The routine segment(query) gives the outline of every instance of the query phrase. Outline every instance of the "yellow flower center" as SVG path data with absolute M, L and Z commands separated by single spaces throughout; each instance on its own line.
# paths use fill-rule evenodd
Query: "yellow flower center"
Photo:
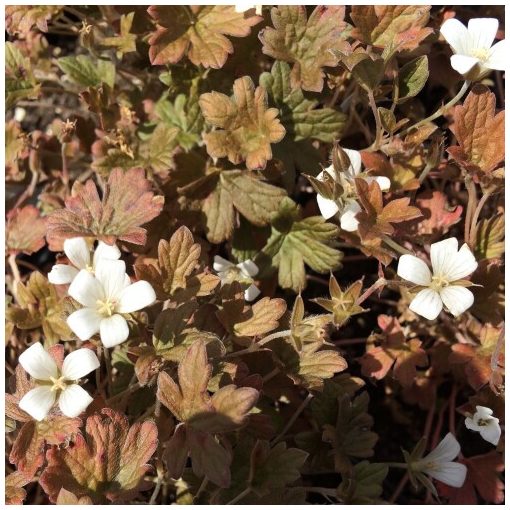
M 480 418 L 479 420 L 478 418 L 477 425 L 480 426 L 485 426 L 489 424 L 491 420 L 485 419 Z
M 97 310 L 99 314 L 109 317 L 113 315 L 114 311 L 115 311 L 116 303 L 107 299 L 107 300 L 103 301 L 99 300 L 97 302 Z
M 449 285 L 449 283 L 450 283 L 448 279 L 442 275 L 435 275 L 432 277 L 432 281 L 429 287 L 433 290 L 439 291 L 440 290 L 445 287 Z
M 487 60 L 489 56 L 489 50 L 485 48 L 477 48 L 472 51 L 472 56 L 478 59 L 483 62 Z
M 51 391 L 55 391 L 63 390 L 66 388 L 66 384 L 65 380 L 63 376 L 56 378 L 50 377 L 50 380 L 52 383 Z

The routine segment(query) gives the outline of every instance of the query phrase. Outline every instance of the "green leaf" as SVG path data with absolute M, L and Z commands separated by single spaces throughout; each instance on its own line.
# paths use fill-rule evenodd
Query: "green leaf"
M 86 87 L 99 87 L 101 83 L 105 83 L 113 89 L 115 80 L 115 64 L 108 60 L 95 60 L 88 56 L 84 55 L 72 56 L 62 57 L 57 60 L 57 64 L 64 73 L 76 84 Z
M 282 488 L 300 478 L 300 470 L 309 454 L 296 448 L 287 448 L 286 443 L 282 442 L 271 448 L 267 441 L 257 441 L 252 452 L 250 466 L 249 485 L 254 492 L 260 496 L 270 493 L 274 489 Z
M 140 155 L 143 159 L 142 165 L 147 168 L 151 168 L 156 172 L 168 170 L 173 166 L 173 156 L 178 144 L 177 135 L 178 137 L 178 128 L 169 126 L 164 124 L 158 124 L 148 140 L 140 149 Z
M 273 65 L 270 73 L 266 72 L 261 74 L 259 82 L 268 92 L 273 103 L 280 111 L 280 119 L 286 130 L 286 136 L 298 141 L 309 139 L 315 139 L 329 143 L 341 137 L 347 118 L 345 114 L 328 107 L 320 107 L 317 100 L 306 99 L 300 87 L 292 88 L 290 82 L 291 70 L 288 62 L 276 61 Z
M 317 6 L 308 19 L 305 6 L 288 5 L 275 7 L 271 11 L 271 17 L 274 28 L 267 27 L 259 33 L 259 37 L 263 45 L 262 52 L 276 59 L 285 61 L 293 64 L 290 80 L 293 87 L 301 87 L 305 90 L 321 92 L 323 87 L 324 79 L 323 67 L 333 67 L 337 65 L 338 60 L 331 50 L 340 49 L 345 46 L 345 42 L 342 38 L 342 33 L 346 25 L 344 22 L 345 6 Z
M 121 59 L 125 53 L 136 52 L 136 35 L 131 33 L 130 33 L 132 26 L 135 13 L 134 11 L 126 15 L 121 15 L 120 24 L 120 34 L 113 37 L 107 37 L 101 40 L 101 44 L 107 47 L 112 47 L 116 48 L 117 58 Z
M 154 112 L 163 122 L 178 129 L 177 140 L 179 146 L 186 150 L 189 150 L 196 146 L 201 139 L 201 133 L 203 128 L 204 120 L 198 102 L 198 97 L 191 89 L 190 95 L 178 94 L 173 102 L 169 100 L 164 96 L 156 103 Z
M 488 219 L 484 219 L 479 223 L 477 225 L 477 230 L 475 251 L 475 255 L 478 260 L 485 259 L 498 258 L 504 253 L 505 249 L 504 236 L 505 238 L 505 227 L 504 214 L 499 214 Z
M 11 42 L 6 42 L 5 51 L 5 79 L 6 101 L 6 108 L 11 108 L 18 101 L 22 99 L 36 99 L 39 94 L 40 86 L 37 82 L 33 74 L 31 63 L 29 57 L 24 57 L 20 50 Z
M 383 490 L 382 484 L 388 473 L 388 465 L 381 463 L 370 463 L 367 461 L 362 461 L 354 466 L 351 476 L 347 476 L 342 479 L 342 482 L 338 488 L 338 493 L 341 500 L 345 504 L 355 505 L 364 504 L 371 504 L 378 502 Z
M 367 58 L 362 59 L 361 61 L 354 66 L 352 72 L 354 77 L 363 88 L 368 91 L 374 91 L 384 76 L 385 64 L 383 59 L 378 57 L 372 57 L 367 55 Z
M 301 210 L 289 197 L 281 201 L 279 212 L 275 213 L 271 221 L 272 231 L 271 236 L 262 251 L 266 255 L 271 258 L 271 266 L 278 269 L 278 282 L 284 288 L 288 288 L 298 292 L 306 286 L 305 264 L 315 271 L 321 273 L 327 273 L 336 269 L 340 266 L 343 253 L 332 246 L 338 234 L 338 227 L 325 221 L 320 215 L 301 219 Z
M 404 102 L 408 99 L 416 96 L 423 88 L 429 76 L 428 63 L 428 57 L 424 55 L 409 62 L 402 67 L 399 72 L 399 96 L 398 103 Z

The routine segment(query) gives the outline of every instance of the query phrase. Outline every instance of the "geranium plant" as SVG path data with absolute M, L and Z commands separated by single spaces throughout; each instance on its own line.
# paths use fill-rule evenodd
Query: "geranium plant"
M 208 504 L 212 505 L 385 504 L 500 504 L 504 502 L 504 183 L 504 83 L 508 62 L 503 6 L 351 5 L 234 5 L 97 5 L 7 6 L 5 55 L 6 337 L 6 504 Z

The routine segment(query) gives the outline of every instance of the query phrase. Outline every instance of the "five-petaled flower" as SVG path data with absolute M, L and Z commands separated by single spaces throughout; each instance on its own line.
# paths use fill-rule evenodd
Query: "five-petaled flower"
M 413 283 L 423 288 L 416 295 L 409 306 L 412 311 L 430 320 L 437 318 L 444 305 L 453 315 L 457 317 L 473 305 L 474 299 L 472 292 L 463 286 L 462 279 L 474 272 L 477 267 L 476 260 L 466 243 L 458 250 L 458 242 L 455 237 L 431 244 L 430 253 L 432 268 L 432 274 L 425 262 L 416 256 L 406 254 L 400 257 L 397 272 L 400 277 Z
M 458 488 L 463 486 L 467 473 L 467 469 L 465 465 L 458 462 L 452 462 L 460 454 L 460 445 L 454 436 L 449 432 L 438 445 L 428 455 L 421 459 L 412 463 L 411 469 L 414 471 L 422 472 L 433 478 L 442 482 L 450 486 Z
M 27 392 L 19 402 L 19 407 L 30 415 L 36 420 L 40 421 L 44 419 L 57 401 L 63 415 L 73 418 L 81 414 L 93 400 L 91 396 L 75 382 L 99 367 L 99 361 L 95 353 L 90 349 L 82 348 L 72 352 L 66 356 L 60 370 L 53 358 L 43 347 L 40 343 L 35 343 L 20 355 L 19 362 L 24 369 L 35 381 L 36 387 Z
M 247 260 L 236 265 L 220 256 L 215 256 L 214 258 L 213 267 L 220 278 L 222 285 L 237 281 L 248 286 L 245 291 L 244 295 L 246 301 L 253 301 L 260 293 L 260 291 L 254 283 L 253 277 L 257 275 L 259 269 L 253 261 Z
M 499 423 L 499 419 L 493 416 L 493 412 L 492 409 L 482 406 L 476 406 L 476 413 L 471 417 L 466 417 L 465 424 L 468 429 L 479 432 L 482 438 L 494 445 L 498 445 L 501 434 L 501 429 Z
M 68 294 L 84 307 L 74 312 L 68 317 L 67 322 L 72 331 L 82 340 L 86 340 L 99 332 L 102 343 L 106 347 L 112 347 L 125 341 L 129 335 L 129 328 L 126 320 L 122 314 L 128 314 L 142 309 L 156 302 L 156 296 L 153 288 L 147 281 L 141 280 L 131 284 L 123 261 L 101 259 L 95 269 L 95 276 L 86 270 L 81 270 L 69 287 Z
M 505 71 L 508 57 L 508 50 L 506 40 L 501 40 L 492 47 L 498 28 L 499 21 L 494 18 L 474 18 L 469 20 L 467 29 L 458 19 L 452 18 L 444 22 L 441 27 L 440 32 L 452 48 L 454 53 L 451 58 L 451 66 L 458 72 L 471 80 L 478 80 L 484 77 L 492 70 Z
M 256 16 L 257 15 L 262 15 L 262 13 L 263 5 L 259 4 L 248 4 L 244 2 L 240 2 L 235 4 L 235 12 L 238 13 L 243 13 L 249 10 L 254 9 L 255 9 Z
M 70 284 L 78 274 L 80 270 L 84 269 L 94 273 L 95 267 L 101 259 L 118 260 L 121 254 L 119 248 L 115 245 L 111 246 L 99 240 L 98 245 L 94 252 L 93 257 L 91 257 L 91 252 L 86 240 L 82 236 L 64 240 L 64 252 L 72 265 L 64 264 L 56 264 L 48 274 L 48 280 L 54 284 Z
M 348 157 L 350 161 L 350 165 L 346 172 L 340 173 L 340 184 L 344 191 L 344 196 L 337 200 L 329 199 L 317 193 L 317 203 L 322 216 L 326 219 L 332 218 L 335 214 L 340 213 L 340 225 L 342 229 L 349 232 L 353 232 L 357 230 L 359 223 L 355 216 L 362 210 L 356 199 L 355 186 L 355 178 L 362 178 L 369 183 L 375 180 L 383 191 L 390 189 L 391 182 L 386 176 L 376 176 L 362 175 L 362 164 L 361 155 L 359 151 L 344 148 L 343 151 Z M 318 174 L 317 180 L 324 181 L 328 174 L 334 181 L 336 178 L 336 174 L 332 165 Z

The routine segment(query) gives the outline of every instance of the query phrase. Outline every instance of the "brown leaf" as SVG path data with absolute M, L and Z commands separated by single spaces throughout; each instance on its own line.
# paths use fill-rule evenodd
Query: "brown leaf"
M 457 140 L 458 145 L 449 148 L 448 152 L 462 167 L 469 171 L 479 171 L 485 174 L 489 174 L 494 170 L 504 161 L 505 153 L 505 138 L 504 134 L 505 118 L 505 111 L 495 114 L 496 102 L 495 96 L 487 87 L 480 85 L 475 85 L 462 105 L 456 106 L 454 112 L 454 123 L 451 129 Z
M 152 34 L 148 42 L 150 46 L 149 57 L 153 65 L 176 64 L 186 53 L 192 64 L 219 69 L 224 65 L 229 54 L 233 53 L 233 46 L 229 39 L 224 36 L 244 37 L 250 34 L 250 28 L 261 21 L 261 17 L 248 15 L 236 12 L 234 6 L 223 5 L 209 6 L 201 6 L 155 5 L 149 7 L 147 11 L 156 22 L 157 31 Z
M 59 246 L 65 239 L 79 236 L 96 238 L 110 244 L 119 240 L 141 245 L 145 245 L 147 233 L 145 229 L 140 226 L 148 222 L 160 214 L 164 201 L 164 197 L 154 194 L 151 190 L 151 182 L 145 178 L 143 169 L 135 168 L 125 172 L 120 169 L 112 169 L 101 200 L 96 186 L 92 180 L 88 180 L 84 186 L 78 182 L 74 183 L 71 194 L 65 201 L 65 208 L 54 211 L 49 217 L 47 228 L 47 236 L 52 250 Z
M 250 77 L 245 76 L 234 81 L 232 98 L 217 92 L 213 92 L 202 94 L 199 99 L 199 105 L 207 122 L 218 129 L 203 136 L 209 155 L 216 158 L 227 157 L 231 163 L 238 164 L 245 160 L 248 169 L 261 169 L 265 168 L 267 161 L 272 159 L 271 144 L 281 141 L 285 135 L 285 129 L 277 118 L 279 111 L 275 108 L 268 108 L 267 92 L 262 86 L 256 87 Z
M 392 44 L 399 50 L 414 50 L 424 38 L 433 31 L 429 28 L 422 28 L 428 23 L 430 6 L 423 5 L 419 6 L 413 5 L 353 5 L 351 12 L 351 17 L 356 27 L 352 35 L 367 44 L 379 47 L 385 47 Z
M 64 488 L 62 488 L 59 493 L 56 502 L 57 505 L 92 505 L 93 503 L 90 497 L 86 496 L 79 498 L 74 494 L 68 491 Z
M 255 303 L 251 308 L 250 312 L 244 313 L 249 317 L 243 321 L 236 322 L 233 328 L 234 333 L 239 337 L 246 336 L 255 336 L 262 335 L 271 331 L 278 326 L 278 321 L 286 311 L 286 305 L 285 301 L 279 298 L 272 299 L 268 297 L 264 297 Z
M 404 333 L 399 323 L 395 318 L 384 315 L 379 315 L 378 320 L 378 324 L 384 333 L 375 337 L 382 344 L 377 347 L 370 347 L 364 355 L 359 359 L 362 369 L 362 374 L 369 377 L 373 377 L 379 380 L 384 378 L 393 366 L 393 376 L 405 387 L 410 387 L 415 380 L 417 372 L 415 367 L 419 366 L 422 367 L 427 365 L 428 361 L 427 354 L 421 347 L 421 342 L 417 339 L 406 340 Z
M 356 178 L 355 180 L 356 188 L 360 201 L 364 209 L 357 216 L 359 223 L 358 231 L 362 240 L 367 240 L 376 239 L 382 236 L 393 234 L 395 230 L 391 223 L 398 223 L 408 221 L 422 216 L 419 209 L 409 205 L 410 201 L 409 197 L 392 200 L 383 206 L 383 197 L 381 189 L 375 180 L 369 184 L 364 179 Z
M 22 505 L 24 500 L 26 497 L 26 491 L 23 487 L 30 482 L 30 478 L 27 478 L 25 474 L 19 471 L 16 471 L 11 473 L 5 477 L 5 503 L 8 505 Z
M 15 379 L 11 383 L 13 394 L 5 393 L 5 414 L 9 417 L 17 421 L 26 422 L 33 420 L 30 415 L 19 408 L 19 402 L 25 394 L 33 388 L 33 383 L 24 370 L 21 365 L 17 364 L 15 371 Z
M 323 67 L 333 67 L 337 65 L 338 59 L 331 50 L 340 50 L 345 46 L 345 42 L 342 38 L 342 33 L 346 25 L 344 21 L 345 6 L 317 6 L 307 20 L 306 6 L 296 5 L 282 5 L 271 9 L 271 19 L 275 28 L 267 27 L 259 33 L 259 37 L 263 45 L 262 52 L 278 60 L 282 60 L 294 64 L 290 77 L 292 87 L 318 92 L 322 91 L 324 80 Z
M 55 15 L 62 10 L 62 6 L 57 6 L 37 5 L 33 6 L 29 5 L 8 5 L 5 10 L 5 19 L 7 32 L 12 35 L 17 34 L 26 35 L 32 29 L 34 25 L 40 30 L 44 32 L 48 31 L 47 22 Z
M 52 503 L 56 502 L 62 487 L 79 497 L 89 496 L 95 504 L 107 501 L 128 501 L 136 496 L 139 490 L 147 487 L 147 483 L 143 482 L 143 477 L 150 467 L 147 463 L 157 448 L 157 427 L 151 420 L 129 426 L 127 418 L 118 412 L 105 408 L 87 419 L 85 435 L 78 434 L 73 445 L 64 450 L 53 447 L 47 454 L 48 465 L 40 476 L 40 484 Z
M 41 218 L 39 210 L 35 207 L 31 205 L 9 211 L 7 216 L 6 237 L 6 241 L 8 252 L 13 254 L 24 253 L 28 255 L 38 251 L 45 245 L 46 225 L 45 219 Z

